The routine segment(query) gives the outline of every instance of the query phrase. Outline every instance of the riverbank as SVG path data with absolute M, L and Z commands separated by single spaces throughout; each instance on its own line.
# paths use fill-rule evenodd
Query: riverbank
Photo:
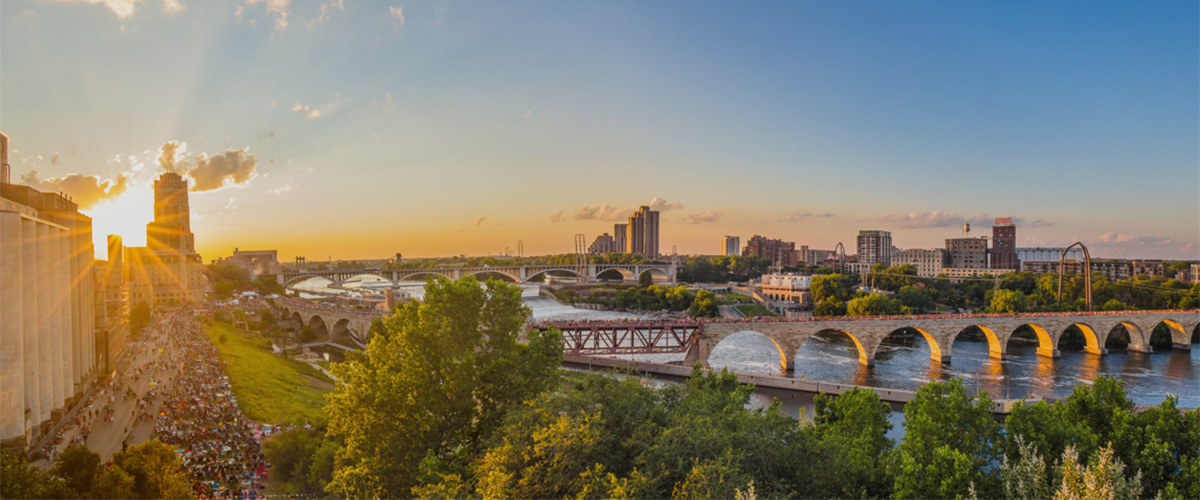
M 219 355 L 226 365 L 226 372 L 233 390 L 246 416 L 255 422 L 277 424 L 289 422 L 299 424 L 309 423 L 314 425 L 327 419 L 322 409 L 325 403 L 324 395 L 333 389 L 332 381 L 319 371 L 306 364 L 272 354 L 269 341 L 250 338 L 227 323 L 213 322 L 205 326 L 206 333 L 216 347 Z

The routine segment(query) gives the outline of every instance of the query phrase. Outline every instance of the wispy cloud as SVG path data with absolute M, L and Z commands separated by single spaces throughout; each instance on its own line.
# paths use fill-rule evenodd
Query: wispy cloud
M 319 24 L 320 24 L 329 19 L 332 13 L 333 9 L 344 10 L 343 4 L 343 0 L 331 0 L 320 5 L 319 15 L 305 23 L 308 28 L 312 28 Z
M 163 12 L 169 15 L 177 13 L 183 11 L 187 7 L 178 0 L 163 0 Z
M 276 14 L 276 21 L 275 26 L 277 31 L 283 31 L 289 26 L 288 19 L 290 11 L 290 4 L 291 0 L 247 0 L 247 5 L 265 4 L 267 14 Z
M 292 106 L 292 111 L 300 113 L 304 115 L 309 119 L 315 119 L 329 114 L 338 109 L 347 102 L 341 93 L 335 93 L 333 101 L 323 105 L 319 105 L 315 106 L 304 104 L 298 101 Z
M 1139 247 L 1154 247 L 1169 246 L 1175 244 L 1175 240 L 1167 236 L 1138 236 L 1121 234 L 1111 231 L 1090 242 L 1090 244 L 1100 246 Z
M 482 216 L 474 220 L 474 225 L 476 226 L 480 226 L 487 220 L 487 216 Z
M 563 210 L 559 210 L 559 211 L 549 216 L 549 222 L 554 223 L 563 221 L 565 219 Z
M 579 209 L 572 217 L 577 220 L 588 220 L 617 221 L 626 219 L 641 206 L 639 205 L 634 205 L 630 208 L 601 204 L 603 205 L 586 206 Z M 655 196 L 647 206 L 652 210 L 659 211 L 666 211 L 684 208 L 681 203 L 668 202 L 662 198 Z
M 394 27 L 394 29 L 397 33 L 399 30 L 399 26 L 403 26 L 405 23 L 405 18 L 402 7 L 389 6 L 389 14 L 398 20 L 398 23 Z
M 833 213 L 823 213 L 817 214 L 810 212 L 794 212 L 786 218 L 781 220 L 784 222 L 800 222 L 812 218 L 829 218 L 833 217 Z
M 55 0 L 60 3 L 82 3 L 94 5 L 98 4 L 103 5 L 112 11 L 120 19 L 126 19 L 133 16 L 136 10 L 136 6 L 141 0 Z
M 1050 227 L 1054 226 L 1054 221 L 1038 219 L 1033 221 L 1028 225 L 1031 227 Z
M 527 109 L 523 115 L 524 120 L 525 119 L 528 119 L 531 115 L 533 111 L 534 110 L 530 109 L 528 111 Z
M 956 226 L 966 223 L 990 227 L 994 222 L 994 218 L 986 214 L 969 217 L 962 216 L 952 212 L 945 212 L 938 210 L 933 212 L 925 211 L 906 214 L 891 213 L 875 217 L 874 222 L 894 227 L 909 229 L 946 227 Z M 1023 224 L 1023 219 L 1019 217 L 1010 217 L 1013 223 L 1019 225 Z
M 689 224 L 693 224 L 714 223 L 722 217 L 723 213 L 721 211 L 705 210 L 704 211 L 693 213 L 683 220 Z
M 266 191 L 265 193 L 278 195 L 284 192 L 290 191 L 295 186 L 290 182 L 285 184 L 271 189 Z

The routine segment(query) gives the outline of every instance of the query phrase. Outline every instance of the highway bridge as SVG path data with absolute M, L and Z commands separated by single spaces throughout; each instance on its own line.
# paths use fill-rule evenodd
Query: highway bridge
M 625 281 L 635 281 L 644 273 L 649 273 L 657 280 L 675 283 L 677 275 L 676 265 L 672 263 L 649 263 L 645 264 L 589 264 L 585 266 L 561 265 L 522 265 L 500 266 L 420 268 L 391 270 L 377 269 L 297 270 L 285 270 L 273 276 L 277 282 L 289 287 L 311 278 L 321 278 L 331 281 L 333 286 L 340 286 L 351 279 L 363 277 L 373 277 L 389 281 L 394 286 L 404 282 L 423 281 L 432 275 L 456 279 L 467 276 L 480 275 L 499 276 L 515 283 L 529 282 L 543 278 L 549 273 L 577 278 L 581 276 L 589 281 L 596 281 L 601 273 L 617 274 Z

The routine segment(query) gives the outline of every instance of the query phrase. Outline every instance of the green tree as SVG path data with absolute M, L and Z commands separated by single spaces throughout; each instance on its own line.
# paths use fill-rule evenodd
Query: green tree
M 1078 456 L 1073 448 L 1068 448 L 1062 458 L 1061 472 L 1062 482 L 1054 496 L 1055 500 L 1111 500 L 1139 498 L 1143 491 L 1140 472 L 1127 479 L 1124 466 L 1119 459 L 1115 458 L 1111 447 L 1105 446 L 1089 461 L 1086 467 L 1080 465 Z
M 1101 308 L 1104 311 L 1119 311 L 1126 310 L 1128 307 L 1122 302 L 1114 298 L 1115 299 L 1110 299 L 1106 302 L 1105 302 Z
M 5 498 L 51 499 L 56 498 L 73 498 L 81 496 L 79 492 L 72 491 L 63 479 L 46 473 L 42 469 L 28 463 L 24 455 L 7 447 L 0 447 L 0 497 Z
M 825 492 L 839 497 L 854 498 L 887 497 L 891 494 L 894 479 L 887 473 L 886 460 L 893 447 L 893 442 L 885 436 L 892 426 L 888 419 L 892 409 L 874 392 L 867 389 L 853 388 L 834 398 L 822 393 L 814 397 L 814 425 L 822 444 L 832 456 L 840 457 L 837 461 L 836 481 L 831 485 L 835 491 Z
M 897 300 L 903 305 L 910 308 L 914 312 L 919 314 L 936 310 L 936 304 L 933 298 L 925 291 L 912 286 L 906 286 L 897 291 Z
M 986 496 L 993 496 L 999 485 L 995 477 L 984 469 L 998 457 L 993 444 L 998 442 L 1000 425 L 992 419 L 992 403 L 985 391 L 974 396 L 968 395 L 961 379 L 955 378 L 948 382 L 931 382 L 918 389 L 913 398 L 905 406 L 905 435 L 897 450 L 894 495 L 899 498 L 943 498 L 967 495 L 970 487 Z
M 814 308 L 814 315 L 817 316 L 827 317 L 834 316 L 844 316 L 848 312 L 845 304 L 832 298 L 827 298 L 819 302 L 818 302 Z
M 64 479 L 71 490 L 84 494 L 92 490 L 93 484 L 100 471 L 101 464 L 99 455 L 93 452 L 86 445 L 71 447 L 63 451 L 55 458 L 53 472 L 59 477 Z
M 132 336 L 137 337 L 149 324 L 151 320 L 151 310 L 149 306 L 146 302 L 139 302 L 131 308 L 129 320 L 130 332 Z
M 530 312 L 522 302 L 520 289 L 491 279 L 484 286 L 471 277 L 458 280 L 429 279 L 423 301 L 407 303 L 384 321 L 382 331 L 372 338 L 365 352 L 333 367 L 333 373 L 341 382 L 329 396 L 329 434 L 344 441 L 327 492 L 342 496 L 406 498 L 417 483 L 418 464 L 426 457 L 450 467 L 462 467 L 483 450 L 484 440 L 497 428 L 508 411 L 556 384 L 562 356 L 561 333 L 528 331 L 528 345 L 517 342 Z
M 644 272 L 638 276 L 638 283 L 640 287 L 645 288 L 653 285 L 653 277 L 650 272 Z
M 720 316 L 713 292 L 706 290 L 700 290 L 696 295 L 687 313 L 693 317 L 718 317 Z
M 814 276 L 810 287 L 814 303 L 819 303 L 829 299 L 841 302 L 849 300 L 853 293 L 852 291 L 853 281 L 849 276 L 838 274 L 830 274 L 821 276 Z
M 115 453 L 112 460 L 114 464 L 124 470 L 133 480 L 135 498 L 152 499 L 175 499 L 192 497 L 191 481 L 172 448 L 156 439 L 126 448 L 128 449 Z
M 1027 307 L 1027 297 L 1023 292 L 1019 291 L 999 289 L 994 291 L 990 306 L 992 313 L 1018 313 L 1025 312 Z
M 884 315 L 907 314 L 912 313 L 907 308 L 881 294 L 869 294 L 864 296 L 853 299 L 848 303 L 846 308 L 848 316 L 871 316 Z

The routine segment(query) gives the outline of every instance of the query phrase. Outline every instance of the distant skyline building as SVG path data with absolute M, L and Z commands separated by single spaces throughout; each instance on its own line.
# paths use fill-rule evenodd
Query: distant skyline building
M 628 232 L 628 224 L 614 224 L 614 231 L 612 236 L 613 240 L 613 248 L 612 252 L 624 252 L 627 250 Z
M 990 263 L 992 268 L 997 269 L 1019 270 L 1019 265 L 1016 250 L 1016 227 L 1009 216 L 1002 218 L 996 218 L 992 230 L 992 246 Z
M 963 238 L 946 238 L 946 255 L 945 268 L 966 269 L 988 269 L 988 246 L 986 238 L 961 237 Z
M 743 256 L 754 255 L 770 259 L 773 267 L 779 268 L 786 267 L 791 267 L 796 265 L 795 242 L 787 242 L 777 239 L 769 239 L 763 236 L 756 234 L 750 238 L 742 252 Z
M 892 239 L 890 232 L 881 230 L 861 230 L 857 237 L 857 254 L 858 262 L 868 264 L 883 263 L 889 266 L 891 261 Z
M 588 248 L 587 253 L 591 255 L 601 255 L 618 251 L 613 237 L 607 233 L 603 233 L 594 240 Z
M 155 219 L 147 225 L 147 247 L 126 247 L 124 257 L 126 269 L 130 304 L 146 303 L 152 308 L 157 308 L 159 303 L 195 303 L 204 300 L 205 282 L 202 257 L 194 251 L 194 236 L 190 230 L 190 216 L 187 181 L 174 171 L 159 174 L 154 183 L 155 204 L 154 209 Z
M 120 235 L 110 234 L 107 238 L 108 264 L 109 268 L 106 280 L 109 286 L 119 287 L 124 285 L 125 280 L 124 273 L 124 249 L 123 240 Z
M 741 246 L 740 245 L 740 237 L 736 236 L 725 236 L 721 239 L 721 243 L 720 247 L 721 251 L 720 255 L 725 256 L 736 256 L 740 255 Z
M 641 206 L 638 211 L 628 218 L 628 238 L 627 253 L 641 255 L 649 259 L 656 259 L 659 255 L 659 212 L 650 210 L 649 206 Z
M 946 250 L 939 248 L 931 248 L 923 249 L 917 248 L 915 249 L 903 249 L 893 253 L 891 257 L 890 266 L 911 265 L 916 267 L 919 276 L 924 277 L 935 277 L 943 272 Z

